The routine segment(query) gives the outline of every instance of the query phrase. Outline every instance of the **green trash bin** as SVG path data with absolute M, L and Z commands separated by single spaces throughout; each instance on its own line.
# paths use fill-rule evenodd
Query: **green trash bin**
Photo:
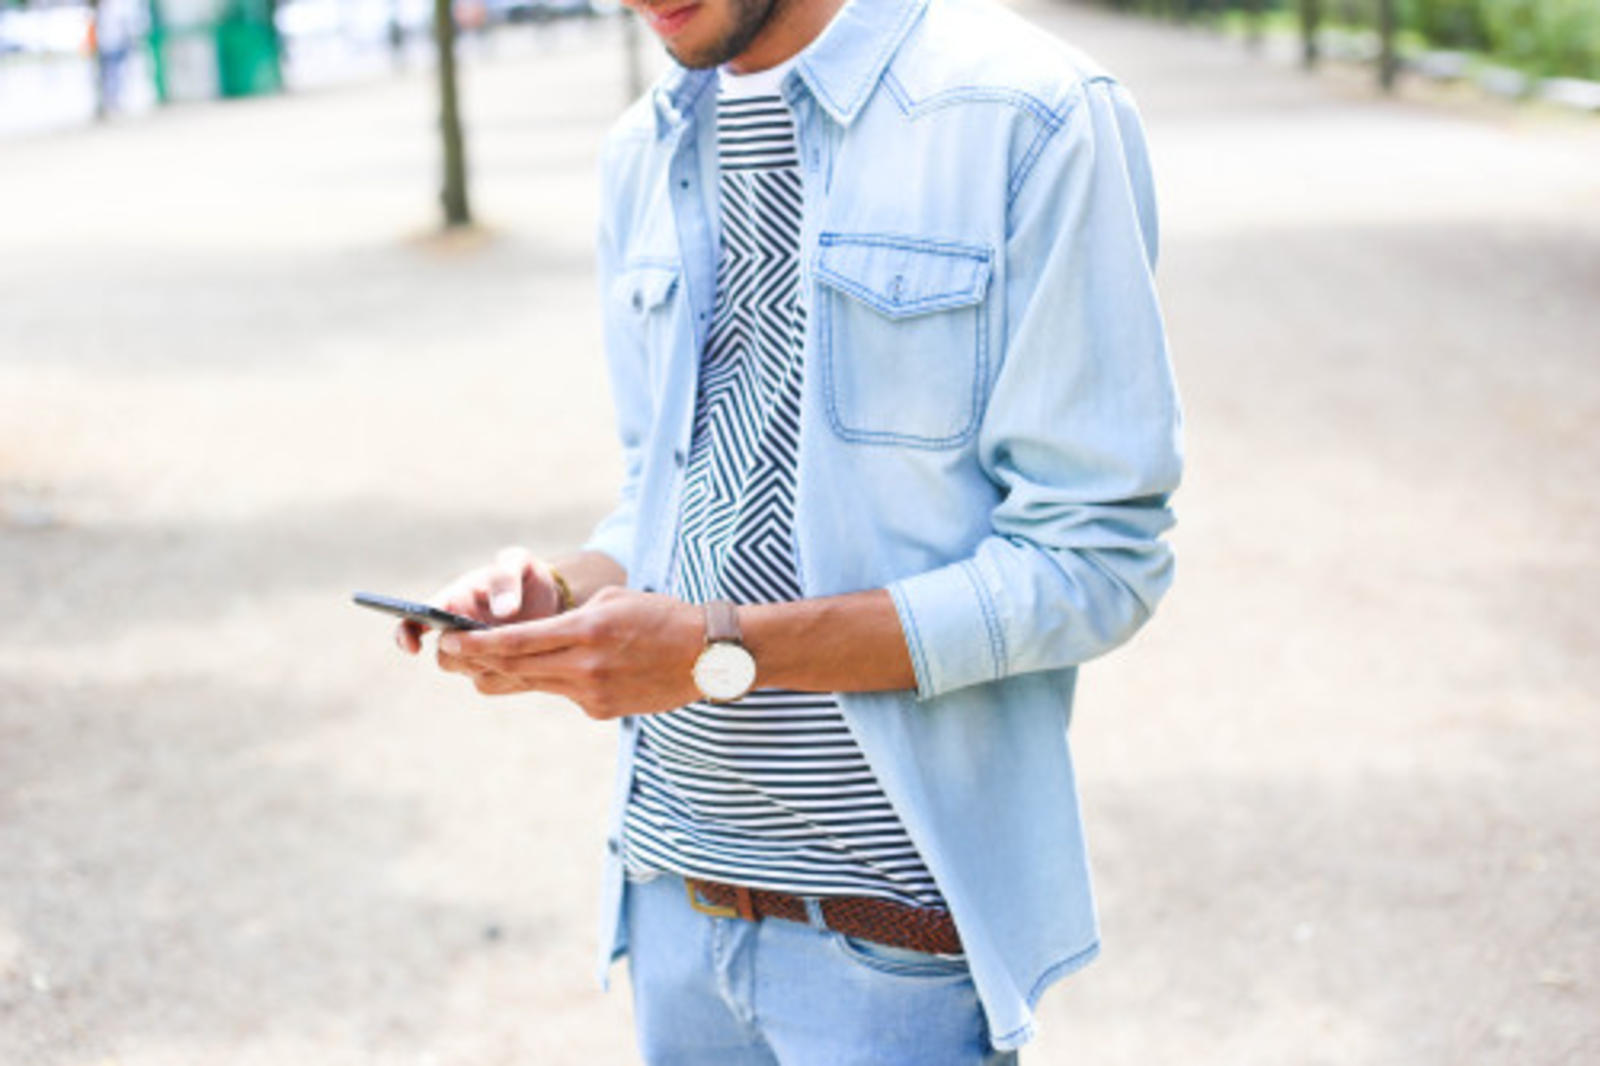
M 220 94 L 225 97 L 253 96 L 276 92 L 283 88 L 279 44 L 268 0 L 227 0 L 216 27 L 217 52 Z
M 150 45 L 158 98 L 163 102 L 251 96 L 277 92 L 283 88 L 280 44 L 272 19 L 272 0 L 150 0 L 151 18 Z

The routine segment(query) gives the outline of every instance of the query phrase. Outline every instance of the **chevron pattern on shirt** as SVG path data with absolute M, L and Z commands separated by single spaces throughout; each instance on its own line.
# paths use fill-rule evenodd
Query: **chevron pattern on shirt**
M 799 257 L 803 200 L 792 116 L 777 95 L 718 100 L 721 245 L 714 319 L 704 352 L 676 546 L 672 591 L 692 603 L 724 598 L 739 603 L 785 602 L 802 596 L 793 545 L 795 474 L 799 444 L 805 310 L 800 300 Z M 635 872 L 658 870 L 808 895 L 870 895 L 925 906 L 942 906 L 942 898 L 856 744 L 832 695 L 765 688 L 729 706 L 695 702 L 672 712 L 641 717 L 634 780 L 625 816 L 624 861 Z

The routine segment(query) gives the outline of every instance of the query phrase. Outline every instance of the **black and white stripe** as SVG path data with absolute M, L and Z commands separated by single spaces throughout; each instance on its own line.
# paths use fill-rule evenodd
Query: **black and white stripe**
M 775 96 L 756 96 L 739 99 L 720 99 L 718 105 L 718 152 L 720 168 L 724 174 L 745 169 L 771 171 L 797 168 L 798 160 L 791 116 L 781 99 Z
M 740 603 L 782 602 L 802 596 L 794 558 L 793 524 L 805 316 L 798 283 L 802 196 L 792 116 L 780 97 L 766 95 L 718 101 L 721 243 L 716 311 L 705 349 L 676 547 L 673 592 L 694 603 L 722 597 Z M 943 905 L 938 890 L 859 750 L 832 695 L 765 688 L 730 706 L 695 702 L 672 712 L 643 717 L 625 823 L 625 862 L 636 871 L 660 870 L 809 895 L 870 895 L 925 906 Z

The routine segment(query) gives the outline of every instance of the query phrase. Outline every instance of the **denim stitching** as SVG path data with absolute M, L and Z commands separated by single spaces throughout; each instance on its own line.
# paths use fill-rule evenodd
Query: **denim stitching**
M 983 314 L 981 309 L 975 309 L 975 322 L 976 364 L 973 380 L 969 421 L 970 432 L 975 434 L 979 423 L 983 397 L 988 385 L 989 342 L 991 322 L 991 316 Z M 994 314 L 1004 315 L 1005 311 L 1004 300 L 994 302 Z M 983 284 L 987 287 L 989 267 L 986 263 Z
M 986 358 L 981 349 L 975 361 L 973 407 L 968 413 L 967 423 L 959 432 L 941 437 L 913 435 L 893 431 L 858 429 L 845 425 L 838 411 L 837 393 L 832 368 L 833 361 L 832 330 L 827 329 L 823 338 L 823 367 L 827 415 L 830 426 L 841 439 L 862 444 L 894 444 L 927 450 L 941 450 L 958 446 L 970 439 L 977 431 L 976 395 L 982 384 L 981 375 L 986 367 Z M 982 317 L 975 313 L 976 347 L 986 348 L 987 340 Z M 823 301 L 823 315 L 827 315 L 827 302 Z M 824 318 L 819 323 L 819 327 L 831 320 Z
M 1023 186 L 1047 144 L 1065 124 L 1066 120 L 1079 105 L 1086 86 L 1097 82 L 1115 86 L 1121 85 L 1110 75 L 1101 74 L 1083 77 L 1071 87 L 1071 93 L 1059 109 L 1050 112 L 1053 119 L 1040 134 L 1018 165 L 1017 169 L 1008 186 L 1007 209 L 1008 217 Z
M 1047 968 L 1031 988 L 1026 998 L 1030 1010 L 1036 1006 L 1040 997 L 1049 985 L 1056 979 L 1081 967 L 1093 959 L 1100 949 L 1100 943 L 1096 941 L 1083 950 L 1060 961 Z M 1030 1034 L 1035 1030 L 1035 1024 L 1031 1021 L 1019 1027 L 994 1038 L 993 1042 L 997 1045 L 1003 1042 L 1009 1042 Z
M 827 88 L 822 78 L 818 76 L 812 64 L 807 59 L 801 59 L 799 63 L 809 75 L 808 84 L 814 93 L 822 97 L 832 112 L 842 115 L 844 112 Z
M 890 70 L 885 72 L 883 80 L 885 88 L 901 110 L 902 114 L 909 118 L 913 116 L 913 109 L 914 105 L 899 79 Z
M 1006 104 L 1029 113 L 1048 126 L 1059 125 L 1061 116 L 1036 96 L 1021 91 L 997 87 L 963 86 L 941 91 L 921 100 L 911 101 L 908 96 L 909 116 L 915 119 L 939 110 L 967 103 L 995 103 Z
M 918 679 L 918 694 L 920 698 L 927 699 L 935 695 L 933 681 L 923 647 L 922 639 L 914 614 L 902 588 L 897 582 L 888 587 L 908 631 L 908 648 L 912 656 L 914 669 Z
M 959 963 L 934 955 L 926 962 L 896 959 L 871 953 L 870 949 L 861 949 L 854 939 L 834 931 L 831 938 L 832 947 L 851 964 L 872 972 L 911 980 L 944 981 L 970 979 L 970 969 L 964 959 Z
M 1008 218 L 1026 180 L 1047 144 L 1052 140 L 1062 126 L 1044 125 L 1022 158 L 1008 183 L 1006 205 L 1006 214 Z
M 975 329 L 973 382 L 964 424 L 959 431 L 939 437 L 847 427 L 839 411 L 838 393 L 834 371 L 832 314 L 827 300 L 819 300 L 818 327 L 826 412 L 830 426 L 841 439 L 862 444 L 895 444 L 928 450 L 939 450 L 956 447 L 970 439 L 977 430 L 979 402 L 986 379 L 988 339 L 985 318 L 979 309 L 982 289 L 987 286 L 992 258 L 991 249 L 949 240 L 895 236 L 886 234 L 853 234 L 821 233 L 818 239 L 820 248 L 852 245 L 897 248 L 971 260 L 979 263 L 980 275 L 973 288 L 981 293 L 966 303 L 949 303 L 948 308 L 974 306 Z M 873 293 L 821 266 L 820 254 L 812 274 L 854 295 L 871 306 L 882 309 Z
M 992 680 L 1003 677 L 1007 658 L 1003 632 L 1000 627 L 997 611 L 988 592 L 976 570 L 976 563 L 966 559 L 961 565 L 962 571 L 972 586 L 984 619 L 991 655 L 994 665 Z
M 992 259 L 992 250 L 986 246 L 974 245 L 952 240 L 873 233 L 861 233 L 843 234 L 835 232 L 823 232 L 818 237 L 819 245 L 826 247 L 856 244 L 881 247 L 896 247 L 934 252 L 954 256 L 966 256 L 987 262 Z
M 819 264 L 815 272 L 819 280 L 824 280 L 832 287 L 848 292 L 886 316 L 893 318 L 913 317 L 915 313 L 937 310 L 953 309 L 978 304 L 982 298 L 980 283 L 967 289 L 896 304 L 883 301 L 879 295 L 857 282 Z
M 875 84 L 885 73 L 889 61 L 899 50 L 912 23 L 924 15 L 925 4 L 912 4 L 907 6 L 901 20 L 890 33 L 884 35 L 885 45 L 874 57 L 859 85 L 851 91 L 848 106 L 842 106 L 822 85 L 822 79 L 815 77 L 815 70 L 807 63 L 807 68 L 813 75 L 813 79 L 836 112 L 842 116 L 852 117 L 858 113 Z

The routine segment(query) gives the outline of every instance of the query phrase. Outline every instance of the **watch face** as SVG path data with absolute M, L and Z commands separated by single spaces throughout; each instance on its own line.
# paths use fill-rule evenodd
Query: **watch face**
M 756 671 L 754 659 L 746 649 L 739 644 L 728 642 L 716 642 L 706 646 L 694 665 L 694 680 L 706 699 L 723 701 L 735 699 L 745 694 L 754 683 Z

